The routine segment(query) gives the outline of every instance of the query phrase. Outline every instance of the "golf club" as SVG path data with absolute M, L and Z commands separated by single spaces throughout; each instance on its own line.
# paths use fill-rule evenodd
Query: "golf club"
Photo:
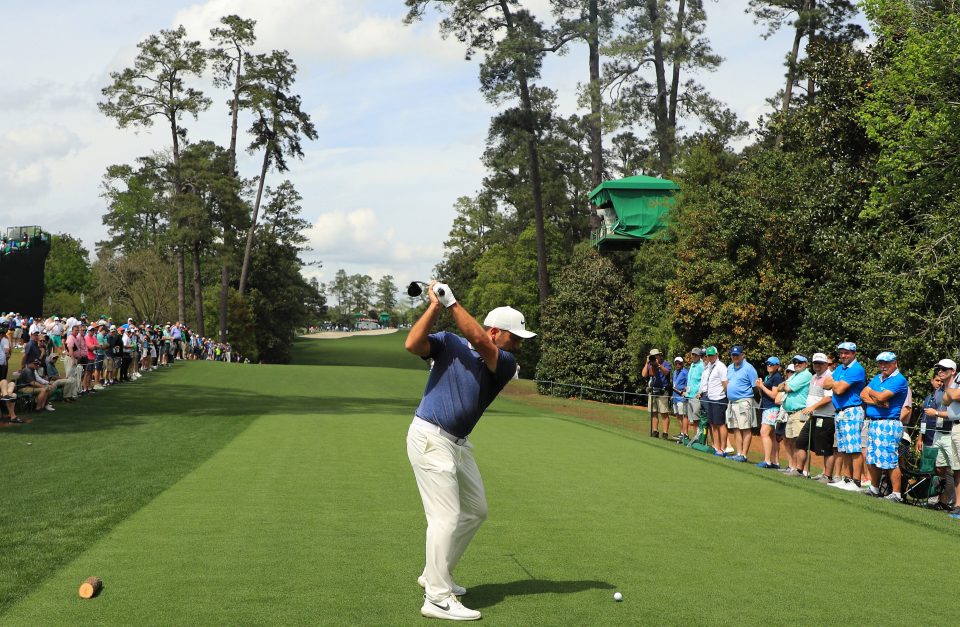
M 421 295 L 424 289 L 420 286 L 426 286 L 430 285 L 426 282 L 420 281 L 413 281 L 408 285 L 407 292 L 410 297 L 416 297 Z M 439 296 L 443 296 L 445 293 L 443 289 L 441 288 L 438 293 Z

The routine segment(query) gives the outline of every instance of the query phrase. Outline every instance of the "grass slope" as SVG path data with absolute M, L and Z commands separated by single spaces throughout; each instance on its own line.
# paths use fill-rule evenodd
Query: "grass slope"
M 353 344 L 333 357 L 310 347 L 313 360 L 337 362 L 366 357 L 383 368 L 349 365 L 272 367 L 189 364 L 154 380 L 155 393 L 177 397 L 180 386 L 201 386 L 209 392 L 202 414 L 127 413 L 127 424 L 94 432 L 110 450 L 135 449 L 138 455 L 115 455 L 113 472 L 124 473 L 123 507 L 90 505 L 91 512 L 119 510 L 83 543 L 87 551 L 62 551 L 37 572 L 31 594 L 15 593 L 16 604 L 0 617 L 2 624 L 423 624 L 415 578 L 422 565 L 424 519 L 402 440 L 426 376 L 422 364 L 388 360 L 386 352 L 402 348 L 402 337 L 348 339 Z M 954 622 L 941 596 L 899 592 L 905 578 L 930 568 L 924 555 L 960 550 L 955 522 L 918 509 L 876 501 L 703 456 L 611 426 L 554 413 L 506 398 L 493 405 L 473 436 L 492 512 L 457 572 L 458 580 L 471 589 L 464 601 L 498 624 L 892 624 L 916 617 L 933 624 Z M 16 524 L 43 515 L 43 491 L 79 486 L 70 465 L 51 472 L 8 518 Z M 75 587 L 91 573 L 104 577 L 105 592 L 93 601 L 78 600 Z M 215 440 L 193 455 L 175 456 L 163 442 L 172 432 L 189 442 Z M 36 433 L 32 440 L 48 452 L 68 445 L 57 433 Z M 162 481 L 143 477 L 163 465 L 180 469 Z M 73 529 L 46 538 L 45 547 L 62 545 Z M 181 432 L 201 430 L 208 419 L 218 427 L 188 440 Z M 612 591 L 623 591 L 624 603 L 613 603 Z M 87 463 L 100 465 L 99 451 Z M 306 340 L 325 346 L 342 342 Z

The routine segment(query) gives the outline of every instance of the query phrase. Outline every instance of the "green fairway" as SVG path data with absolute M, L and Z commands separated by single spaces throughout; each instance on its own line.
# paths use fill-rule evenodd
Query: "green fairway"
M 232 365 L 208 362 L 183 364 L 37 419 L 32 425 L 0 432 L 3 471 L 9 480 L 2 511 L 5 532 L 0 560 L 0 623 L 16 625 L 324 624 L 424 624 L 416 578 L 422 566 L 425 521 L 405 451 L 404 436 L 428 372 L 421 361 L 402 352 L 402 334 L 379 337 L 297 341 L 295 366 Z M 845 493 L 695 453 L 618 428 L 524 404 L 523 399 L 501 398 L 492 406 L 472 437 L 489 498 L 490 515 L 458 569 L 457 580 L 470 589 L 463 601 L 494 624 L 898 624 L 911 619 L 932 624 L 952 624 L 954 611 L 936 594 L 900 593 L 905 577 L 933 575 L 931 554 L 947 555 L 960 549 L 960 524 L 942 515 Z M 77 585 L 91 574 L 104 578 L 104 593 L 89 602 L 77 598 Z M 613 408 L 610 416 L 640 416 L 635 410 Z M 622 604 L 611 600 L 615 589 L 624 593 Z

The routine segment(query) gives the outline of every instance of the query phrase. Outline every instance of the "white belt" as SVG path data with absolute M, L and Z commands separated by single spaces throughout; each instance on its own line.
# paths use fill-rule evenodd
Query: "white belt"
M 447 432 L 437 425 L 423 419 L 418 416 L 415 416 L 413 422 L 413 426 L 423 430 L 438 434 L 455 444 L 461 446 L 465 444 L 467 440 L 467 437 L 459 438 L 454 435 Z

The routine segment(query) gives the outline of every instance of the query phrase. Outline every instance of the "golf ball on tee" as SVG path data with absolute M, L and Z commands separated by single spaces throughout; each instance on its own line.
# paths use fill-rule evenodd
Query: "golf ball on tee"
M 619 592 L 615 592 L 613 596 L 614 600 L 618 602 L 622 601 L 622 597 L 623 598 L 622 594 L 618 591 Z

